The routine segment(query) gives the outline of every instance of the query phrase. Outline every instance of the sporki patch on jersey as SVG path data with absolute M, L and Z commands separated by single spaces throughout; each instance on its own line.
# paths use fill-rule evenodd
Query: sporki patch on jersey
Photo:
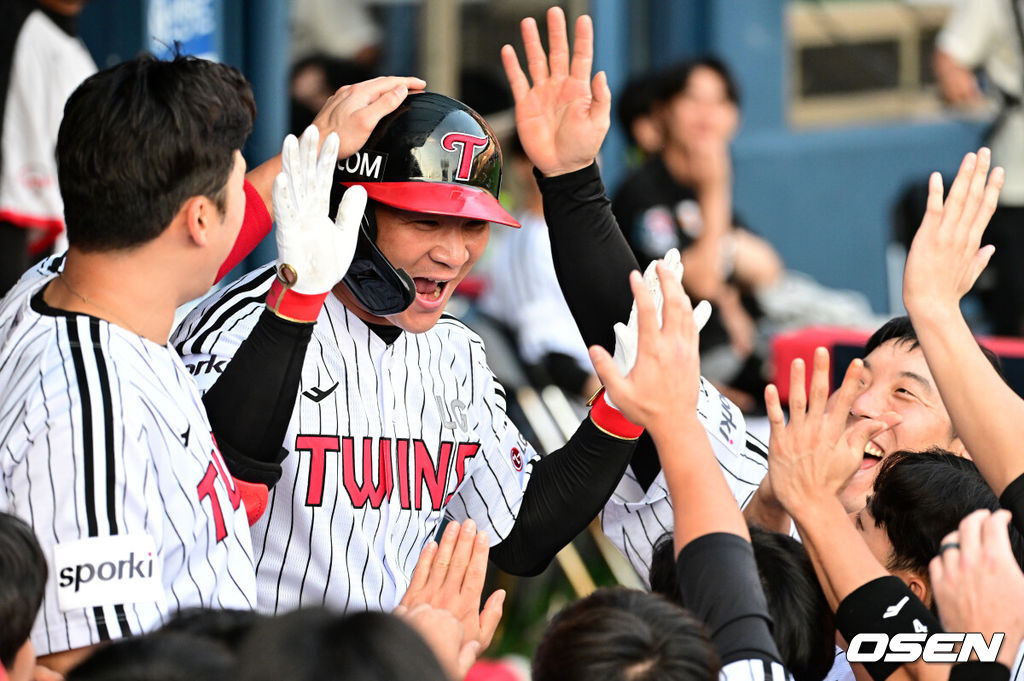
M 308 605 L 326 605 L 347 610 L 392 609 L 406 589 L 417 558 L 446 515 L 461 520 L 472 517 L 494 545 L 508 534 L 518 513 L 535 454 L 506 416 L 505 393 L 488 368 L 482 340 L 455 318 L 443 317 L 431 330 L 418 334 L 402 333 L 389 345 L 333 296 L 327 296 L 304 359 L 299 393 L 283 445 L 288 449 L 281 480 L 271 492 L 267 511 L 252 529 L 256 557 L 259 610 L 271 613 Z M 247 276 L 193 311 L 176 332 L 173 340 L 202 389 L 209 387 L 257 322 L 274 274 L 271 266 Z
M 172 612 L 187 607 L 253 608 L 256 594 L 253 557 L 244 504 L 219 455 L 196 386 L 175 351 L 98 318 L 49 308 L 41 293 L 60 268 L 61 258 L 52 258 L 26 273 L 0 304 L 0 408 L 0 509 L 16 514 L 30 524 L 42 547 L 50 569 L 42 608 L 30 637 L 38 654 L 54 653 L 157 629 Z

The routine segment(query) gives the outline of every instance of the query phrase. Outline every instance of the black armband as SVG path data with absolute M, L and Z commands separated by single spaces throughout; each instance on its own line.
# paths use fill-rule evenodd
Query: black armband
M 901 633 L 933 633 L 942 631 L 942 627 L 936 616 L 925 606 L 902 580 L 892 575 L 875 579 L 861 586 L 844 598 L 836 611 L 836 627 L 851 645 L 858 633 L 885 634 L 891 639 Z M 878 661 L 862 663 L 874 681 L 882 681 L 890 676 L 903 663 Z
M 1003 492 L 999 499 L 1000 504 L 1003 508 L 1011 511 L 1013 523 L 1020 532 L 1024 533 L 1024 473 L 1010 483 Z
M 232 475 L 240 480 L 273 486 L 281 476 L 281 463 L 287 451 L 282 446 L 298 393 L 305 353 L 315 325 L 283 319 L 265 309 L 249 336 L 244 340 L 215 383 L 202 398 L 219 448 Z
M 716 532 L 697 537 L 682 548 L 677 559 L 677 570 L 682 604 L 706 624 L 723 666 L 737 660 L 752 659 L 781 663 L 781 657 L 771 633 L 772 624 L 750 542 L 736 534 Z
M 635 445 L 635 440 L 625 440 L 603 432 L 588 418 L 583 422 L 564 447 L 532 463 L 532 471 L 516 519 L 510 532 L 503 540 L 491 548 L 490 558 L 502 570 L 519 576 L 534 576 L 543 571 L 558 552 L 584 530 L 605 504 L 623 475 Z
M 953 665 L 948 681 L 1008 681 L 1011 677 L 1010 669 L 1001 663 L 995 662 L 969 661 Z

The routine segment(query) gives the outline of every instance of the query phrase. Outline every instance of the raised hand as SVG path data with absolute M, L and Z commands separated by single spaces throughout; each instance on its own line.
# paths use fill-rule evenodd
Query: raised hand
M 941 174 L 933 173 L 930 178 L 927 210 L 910 248 L 904 273 L 903 288 L 904 303 L 911 315 L 933 311 L 957 311 L 960 298 L 970 290 L 994 252 L 993 245 L 981 246 L 981 238 L 995 210 L 1004 179 L 1003 169 L 997 167 L 989 174 L 991 155 L 989 149 L 983 148 L 976 153 L 969 153 L 964 158 L 944 203 Z
M 473 644 L 478 655 L 489 645 L 500 620 L 505 593 L 502 589 L 495 591 L 487 600 L 481 611 L 480 606 L 490 547 L 486 533 L 477 531 L 474 521 L 467 520 L 461 524 L 451 521 L 446 528 L 439 545 L 431 541 L 423 551 L 412 574 L 410 585 L 402 599 L 396 613 L 411 611 L 418 605 L 424 603 L 450 612 L 462 625 L 462 646 Z
M 411 77 L 385 76 L 341 87 L 330 97 L 318 113 L 313 122 L 324 140 L 332 131 L 339 136 L 337 158 L 342 159 L 349 157 L 361 148 L 381 118 L 395 110 L 404 100 L 409 91 L 422 90 L 426 84 L 422 79 Z
M 1005 510 L 993 512 L 983 509 L 971 513 L 962 520 L 958 530 L 943 539 L 939 553 L 929 564 L 930 577 L 942 624 L 948 632 L 980 632 L 988 636 L 997 631 L 1005 634 L 998 659 L 1011 668 L 1024 633 L 1024 577 L 1012 551 L 1008 531 L 1011 514 Z
M 626 325 L 620 322 L 614 325 L 614 333 L 616 340 L 614 355 L 615 363 L 622 375 L 627 375 L 635 363 L 637 352 L 638 315 L 636 300 L 634 302 Z M 674 248 L 668 251 L 660 261 L 652 261 L 647 267 L 643 276 L 645 288 L 653 300 L 660 325 L 664 301 L 661 290 L 660 280 L 656 263 L 661 262 L 665 271 L 676 280 L 682 281 L 683 269 L 679 251 Z M 701 301 L 694 309 L 693 313 L 698 333 L 710 318 L 711 306 L 707 301 Z
M 627 374 L 623 375 L 612 356 L 600 346 L 590 347 L 590 355 L 596 371 L 606 388 L 606 393 L 627 419 L 652 431 L 672 430 L 680 415 L 692 416 L 696 413 L 699 379 L 698 329 L 691 306 L 678 277 L 672 275 L 667 267 L 659 261 L 655 266 L 664 303 L 660 325 L 655 302 L 638 271 L 631 272 L 630 281 L 637 310 L 637 350 L 636 362 Z
M 863 458 L 865 446 L 872 437 L 898 423 L 901 417 L 894 413 L 884 413 L 877 419 L 862 419 L 847 428 L 847 417 L 859 390 L 858 383 L 863 370 L 863 362 L 857 358 L 849 366 L 840 387 L 830 401 L 828 396 L 829 358 L 827 350 L 819 347 L 815 350 L 809 400 L 805 390 L 805 367 L 802 359 L 795 359 L 791 366 L 790 391 L 790 421 L 786 424 L 776 386 L 770 384 L 764 392 L 770 427 L 768 476 L 773 494 L 790 514 L 795 516 L 804 503 L 824 497 L 835 497 L 857 470 Z
M 278 248 L 277 277 L 267 298 L 267 306 L 281 317 L 297 321 L 315 322 L 327 294 L 345 274 L 352 260 L 366 203 L 366 191 L 359 186 L 346 190 L 334 222 L 327 216 L 339 137 L 332 132 L 320 147 L 318 129 L 311 124 L 303 133 L 301 141 L 290 135 L 285 140 L 282 152 L 282 170 L 273 184 L 273 211 L 277 228 L 277 244 Z
M 593 26 L 589 16 L 583 15 L 576 20 L 573 51 L 570 59 L 565 16 L 561 8 L 551 7 L 547 13 L 549 56 L 545 54 L 536 22 L 530 17 L 520 23 L 530 80 L 523 71 L 514 48 L 506 43 L 501 50 L 502 61 L 515 101 L 515 119 L 520 140 L 527 155 L 539 171 L 546 176 L 566 174 L 590 165 L 595 159 L 609 127 L 611 99 L 606 74 L 602 71 L 591 79 L 593 55 Z

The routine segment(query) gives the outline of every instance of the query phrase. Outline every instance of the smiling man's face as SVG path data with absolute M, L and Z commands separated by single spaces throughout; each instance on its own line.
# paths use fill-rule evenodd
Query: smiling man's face
M 889 340 L 876 347 L 864 360 L 865 369 L 861 382 L 862 392 L 855 401 L 848 419 L 848 426 L 863 418 L 873 418 L 885 412 L 895 412 L 903 418 L 899 424 L 873 438 L 866 447 L 861 467 L 840 494 L 840 498 L 848 513 L 863 509 L 876 477 L 878 462 L 895 451 L 923 451 L 937 447 L 963 455 L 965 450 L 953 427 L 921 349 L 904 340 Z

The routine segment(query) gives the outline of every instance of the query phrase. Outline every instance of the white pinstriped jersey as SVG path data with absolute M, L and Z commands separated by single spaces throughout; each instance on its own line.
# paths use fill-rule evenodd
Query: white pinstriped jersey
M 758 659 L 751 660 L 738 660 L 724 666 L 721 670 L 719 675 L 720 681 L 792 681 L 792 677 L 782 664 L 775 662 L 769 662 Z
M 283 463 L 283 476 L 271 493 L 266 513 L 252 529 L 257 562 L 258 608 L 268 613 L 321 603 L 346 610 L 392 609 L 405 591 L 416 560 L 446 514 L 458 519 L 473 518 L 495 544 L 507 535 L 514 523 L 531 470 L 534 452 L 506 417 L 504 392 L 487 367 L 482 341 L 459 321 L 445 315 L 432 330 L 419 334 L 401 333 L 390 346 L 334 297 L 328 295 L 306 353 L 297 400 L 284 444 L 290 453 Z M 190 313 L 174 336 L 178 348 L 201 387 L 209 387 L 256 322 L 274 274 L 272 266 L 249 275 Z
M 645 492 L 630 467 L 602 511 L 602 530 L 629 560 L 645 584 L 649 584 L 650 565 L 654 545 L 663 534 L 671 532 L 674 525 L 672 506 L 663 472 L 659 473 Z M 747 504 L 767 472 L 767 447 L 745 429 L 745 420 L 741 411 L 702 377 L 697 412 L 730 489 L 741 508 Z
M 50 570 L 43 605 L 31 635 L 38 654 L 58 652 L 156 629 L 171 612 L 188 607 L 253 608 L 256 593 L 251 543 L 244 506 L 216 448 L 195 383 L 172 348 L 153 343 L 115 325 L 88 315 L 53 310 L 43 303 L 41 291 L 62 263 L 54 257 L 26 274 L 0 304 L 0 462 L 0 508 L 28 521 L 42 545 Z

